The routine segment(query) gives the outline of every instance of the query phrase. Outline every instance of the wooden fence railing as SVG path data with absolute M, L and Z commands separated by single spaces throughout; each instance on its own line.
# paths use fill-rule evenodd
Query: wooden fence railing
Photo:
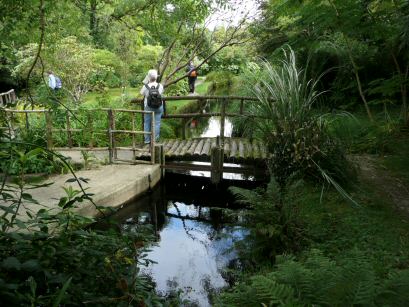
M 7 126 L 0 127 L 0 129 L 8 131 L 9 135 L 13 137 L 18 134 L 18 130 L 22 129 L 21 124 L 17 118 L 17 114 L 24 114 L 24 129 L 30 130 L 30 123 L 29 116 L 35 114 L 44 114 L 44 124 L 45 136 L 47 144 L 47 148 L 56 150 L 67 149 L 82 150 L 93 149 L 94 145 L 94 135 L 97 133 L 103 133 L 107 135 L 109 147 L 97 149 L 109 149 L 109 162 L 112 163 L 118 161 L 122 162 L 141 163 L 147 163 L 147 161 L 135 159 L 135 152 L 139 150 L 136 143 L 136 135 L 142 135 L 149 134 L 151 139 L 150 148 L 152 158 L 148 163 L 154 164 L 155 148 L 155 126 L 154 113 L 149 111 L 121 109 L 110 109 L 106 108 L 98 109 L 85 109 L 80 111 L 87 113 L 87 122 L 82 124 L 83 128 L 72 128 L 72 120 L 76 118 L 75 113 L 79 110 L 66 110 L 65 119 L 65 128 L 55 128 L 53 124 L 53 111 L 42 109 L 32 110 L 18 110 L 1 108 L 0 112 L 4 112 L 6 118 Z M 116 129 L 116 114 L 121 112 L 131 114 L 131 124 L 132 126 L 130 130 L 122 130 Z M 149 113 L 152 117 L 151 126 L 151 131 L 136 130 L 135 120 L 137 114 L 145 115 Z M 106 129 L 102 129 L 96 130 L 93 124 L 93 119 L 92 115 L 96 112 L 105 112 L 107 115 Z M 73 133 L 83 133 L 88 132 L 89 136 L 88 147 L 74 147 L 73 137 Z M 116 134 L 130 134 L 132 138 L 132 147 L 121 147 L 116 145 Z M 53 136 L 54 132 L 62 132 L 67 134 L 67 147 L 54 147 Z M 117 150 L 133 150 L 133 160 L 118 159 Z
M 14 89 L 12 89 L 7 92 L 3 93 L 0 93 L 0 107 L 4 107 L 10 104 L 16 103 L 17 97 L 15 93 Z

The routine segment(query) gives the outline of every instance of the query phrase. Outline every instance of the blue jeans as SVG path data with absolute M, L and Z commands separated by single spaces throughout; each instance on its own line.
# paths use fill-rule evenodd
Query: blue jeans
M 161 117 L 163 113 L 163 105 L 159 108 L 157 108 L 153 109 L 146 105 L 144 108 L 145 111 L 153 111 L 154 113 L 155 127 L 155 141 L 159 141 L 160 129 L 160 125 Z M 151 114 L 144 114 L 144 131 L 146 131 L 150 132 L 151 130 Z M 144 142 L 145 144 L 149 144 L 151 139 L 151 137 L 149 134 L 145 134 L 144 137 Z

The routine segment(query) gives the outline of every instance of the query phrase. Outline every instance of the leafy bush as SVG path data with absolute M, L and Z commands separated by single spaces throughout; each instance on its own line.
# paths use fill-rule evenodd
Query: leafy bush
M 208 88 L 208 93 L 212 95 L 230 95 L 232 92 L 233 85 L 234 81 L 233 80 L 234 76 L 232 73 L 224 71 L 216 71 L 209 73 L 206 77 L 206 81 L 211 83 Z
M 93 56 L 93 61 L 100 67 L 91 77 L 94 88 L 100 88 L 106 87 L 111 88 L 120 87 L 123 83 L 121 79 L 121 73 L 123 70 L 123 65 L 124 65 L 119 57 L 113 53 L 107 50 L 101 49 L 96 49 Z
M 248 47 L 238 46 L 223 49 L 210 59 L 207 66 L 200 69 L 205 73 L 210 73 L 210 74 L 214 71 L 218 71 L 231 74 L 238 74 L 242 72 L 242 68 L 248 59 L 249 55 L 248 54 L 249 52 L 244 48 Z
M 130 66 L 130 73 L 132 77 L 130 79 L 130 83 L 132 87 L 137 87 L 141 86 L 144 79 L 148 71 L 149 70 L 155 68 L 162 52 L 162 46 L 145 45 L 139 47 L 134 57 L 134 59 Z
M 14 147 L 9 151 L 9 155 L 4 149 L 6 148 L 3 147 L 2 161 L 0 163 L 0 169 L 2 173 L 8 173 L 9 175 L 32 174 L 43 173 L 52 174 L 50 173 L 60 172 L 63 167 L 58 161 L 54 161 L 47 153 L 41 152 L 30 151 L 26 149 L 25 151 L 18 150 Z
M 325 123 L 321 117 L 316 115 L 312 107 L 317 101 L 321 93 L 314 91 L 318 81 L 308 80 L 304 72 L 298 69 L 294 52 L 290 48 L 289 52 L 284 52 L 285 58 L 279 65 L 273 66 L 266 62 L 263 63 L 262 67 L 251 71 L 249 84 L 254 85 L 253 91 L 259 101 L 250 105 L 250 114 L 256 115 L 255 120 L 249 121 L 249 128 L 256 132 L 256 136 L 260 138 L 265 142 L 270 153 L 269 165 L 272 172 L 280 184 L 284 184 L 288 177 L 297 172 L 316 179 L 321 177 L 323 171 L 343 183 L 347 183 L 351 178 L 351 174 L 343 152 L 337 141 L 328 134 Z
M 236 198 L 236 202 L 242 204 L 247 205 L 251 210 L 244 211 L 245 221 L 245 227 L 250 230 L 249 234 L 242 243 L 244 243 L 241 249 L 243 259 L 251 259 L 251 264 L 259 266 L 264 262 L 270 263 L 275 261 L 276 255 L 289 250 L 295 251 L 300 249 L 303 240 L 301 236 L 301 224 L 296 213 L 296 207 L 297 189 L 300 185 L 302 181 L 289 181 L 285 188 L 279 186 L 273 177 L 269 183 L 266 189 L 249 190 L 233 187 L 229 189 Z
M 350 153 L 383 154 L 392 151 L 391 138 L 392 136 L 397 134 L 399 127 L 399 123 L 388 120 L 378 120 L 376 124 L 370 123 L 366 118 L 360 117 L 358 118 L 348 114 L 344 116 L 338 116 L 328 119 L 328 130 L 330 134 L 338 139 L 342 142 L 344 148 Z
M 167 87 L 164 93 L 164 95 L 169 96 L 182 96 L 187 94 L 189 89 L 188 81 L 186 77 L 185 79 L 184 79 L 180 81 L 175 84 L 171 85 Z
M 345 257 L 342 262 L 337 263 L 326 257 L 318 250 L 310 250 L 303 261 L 297 261 L 293 258 L 285 255 L 278 257 L 274 271 L 264 274 L 258 274 L 253 276 L 248 283 L 241 283 L 233 288 L 231 292 L 222 294 L 222 301 L 224 306 L 258 306 L 262 305 L 269 306 L 275 305 L 284 306 L 304 306 L 308 305 L 341 306 L 353 305 L 376 306 L 405 306 L 409 298 L 409 270 L 392 270 L 388 276 L 376 276 L 367 259 L 358 253 Z
M 161 300 L 155 295 L 153 285 L 149 279 L 139 275 L 140 266 L 150 262 L 145 257 L 147 242 L 153 237 L 143 227 L 131 232 L 110 229 L 103 231 L 84 228 L 95 220 L 75 214 L 75 209 L 85 201 L 92 202 L 91 194 L 65 187 L 66 195 L 59 200 L 57 209 L 46 209 L 29 194 L 30 189 L 48 186 L 49 184 L 26 185 L 24 174 L 25 169 L 22 168 L 16 184 L 3 183 L 0 189 L 0 196 L 2 200 L 0 207 L 0 299 L 6 306 L 55 306 L 64 305 L 77 306 L 85 304 L 96 306 L 129 306 L 130 304 L 143 305 L 148 302 L 154 305 L 161 304 Z M 45 151 L 39 148 L 35 148 L 20 157 L 21 162 L 30 163 L 30 158 Z
M 173 126 L 169 123 L 162 120 L 161 122 L 160 135 L 161 139 L 175 139 L 176 137 L 175 132 Z

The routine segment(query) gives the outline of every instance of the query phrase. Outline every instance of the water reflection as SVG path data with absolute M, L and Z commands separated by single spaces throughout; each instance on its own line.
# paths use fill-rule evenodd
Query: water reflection
M 253 181 L 257 179 L 255 175 L 257 175 L 261 178 L 265 177 L 265 175 L 263 171 L 259 174 L 248 174 L 248 171 L 243 170 L 243 171 L 239 173 L 235 173 L 223 172 L 223 179 L 230 180 L 240 180 Z M 203 177 L 210 178 L 211 174 L 210 171 L 188 171 L 188 174 L 192 176 Z M 226 163 L 222 164 L 226 167 L 234 167 L 238 169 L 238 170 L 243 169 L 243 166 L 239 164 Z M 184 163 L 190 163 L 194 165 L 210 165 L 210 163 L 208 162 L 190 161 Z
M 241 214 L 234 215 L 226 213 L 225 209 L 218 207 L 208 207 L 195 204 L 190 204 L 186 201 L 166 200 L 162 197 L 150 196 L 148 202 L 144 201 L 141 206 L 129 205 L 134 208 L 123 217 L 123 228 L 138 228 L 138 224 L 152 223 L 157 232 L 158 243 L 148 253 L 147 258 L 156 262 L 142 269 L 142 273 L 149 275 L 156 284 L 156 288 L 159 293 L 166 295 L 182 290 L 182 298 L 187 299 L 198 306 L 211 306 L 209 296 L 224 287 L 229 286 L 224 277 L 226 268 L 237 262 L 236 252 L 233 247 L 234 242 L 242 238 L 246 232 L 243 228 L 236 226 Z
M 216 137 L 220 135 L 221 126 L 220 119 L 219 117 L 210 117 L 208 121 L 208 125 L 204 131 L 200 136 L 201 137 Z M 227 118 L 225 118 L 224 132 L 224 136 L 227 137 L 231 137 L 233 129 L 233 125 L 231 121 Z

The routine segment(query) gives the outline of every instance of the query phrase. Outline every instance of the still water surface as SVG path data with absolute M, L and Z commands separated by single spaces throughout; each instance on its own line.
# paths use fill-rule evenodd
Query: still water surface
M 166 184 L 147 196 L 129 205 L 121 213 L 124 228 L 128 228 L 147 223 L 152 224 L 157 234 L 157 244 L 151 248 L 147 258 L 157 262 L 141 269 L 142 273 L 149 275 L 156 284 L 156 290 L 163 295 L 168 295 L 179 290 L 183 291 L 181 297 L 193 302 L 187 306 L 211 306 L 211 295 L 228 286 L 228 278 L 227 269 L 239 266 L 237 254 L 234 248 L 234 243 L 246 234 L 246 230 L 238 225 L 241 218 L 241 209 L 236 209 L 228 214 L 225 208 L 234 208 L 233 201 L 225 190 L 217 190 L 208 184 L 206 180 L 198 178 L 185 181 L 179 179 L 184 176 L 167 174 Z

